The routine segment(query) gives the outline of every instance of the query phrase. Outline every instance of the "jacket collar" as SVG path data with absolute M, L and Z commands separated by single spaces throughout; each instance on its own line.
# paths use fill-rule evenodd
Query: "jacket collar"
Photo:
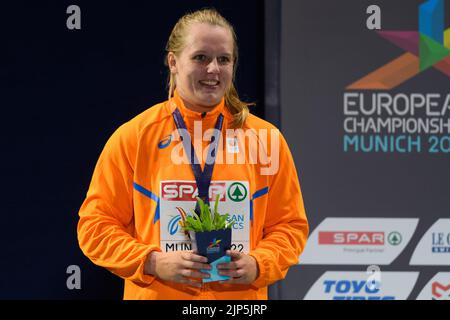
M 186 122 L 201 121 L 206 122 L 215 121 L 221 112 L 225 117 L 229 118 L 233 117 L 225 106 L 224 98 L 222 98 L 220 102 L 209 111 L 203 115 L 203 113 L 194 111 L 186 107 L 183 101 L 176 90 L 174 92 L 174 96 L 169 100 L 167 105 L 171 114 L 178 106 L 178 108 Z M 190 125 L 187 123 L 188 127 Z

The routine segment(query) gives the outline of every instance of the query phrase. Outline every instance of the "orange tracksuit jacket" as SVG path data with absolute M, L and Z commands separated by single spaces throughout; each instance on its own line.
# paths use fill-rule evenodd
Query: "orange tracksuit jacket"
M 175 96 L 168 101 L 153 106 L 117 129 L 107 142 L 97 162 L 86 198 L 79 211 L 78 240 L 83 253 L 94 263 L 107 269 L 125 280 L 124 299 L 231 299 L 267 299 L 267 286 L 285 277 L 289 267 L 298 263 L 298 257 L 305 247 L 309 229 L 297 174 L 291 153 L 283 136 L 279 133 L 279 168 L 275 174 L 261 175 L 263 164 L 249 161 L 249 149 L 246 155 L 246 163 L 227 164 L 216 160 L 211 182 L 232 180 L 248 182 L 250 210 L 249 233 L 249 254 L 257 260 L 260 275 L 251 285 L 221 284 L 215 282 L 204 284 L 200 289 L 177 283 L 165 281 L 144 273 L 144 262 L 152 250 L 162 251 L 160 235 L 162 216 L 169 213 L 161 211 L 161 181 L 196 181 L 189 163 L 175 164 L 171 157 L 171 150 L 178 144 L 168 138 L 176 129 L 172 113 L 177 106 L 180 110 L 189 132 L 193 138 L 194 121 L 201 121 L 203 131 L 214 127 L 218 114 L 222 112 L 224 119 L 222 130 L 223 136 L 234 118 L 222 102 L 204 116 L 187 108 L 175 91 Z M 254 129 L 259 140 L 259 129 L 276 129 L 272 124 L 250 114 L 243 129 Z M 225 157 L 225 143 L 220 143 L 217 158 Z M 205 151 L 209 142 L 202 141 L 202 145 Z M 270 139 L 266 150 L 269 155 L 270 143 Z

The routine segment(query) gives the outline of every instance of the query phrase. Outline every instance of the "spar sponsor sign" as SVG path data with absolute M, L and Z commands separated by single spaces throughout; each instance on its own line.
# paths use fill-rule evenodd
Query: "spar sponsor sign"
M 418 224 L 418 219 L 414 218 L 325 218 L 313 232 L 310 237 L 303 253 L 300 257 L 300 264 L 333 264 L 366 265 L 371 264 L 386 265 L 391 263 L 403 250 L 410 240 Z

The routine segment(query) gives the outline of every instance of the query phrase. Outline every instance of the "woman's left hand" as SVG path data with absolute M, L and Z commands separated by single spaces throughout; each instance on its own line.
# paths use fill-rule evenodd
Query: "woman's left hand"
M 238 251 L 227 250 L 227 255 L 231 256 L 231 262 L 227 263 L 220 264 L 217 266 L 220 275 L 227 276 L 231 278 L 225 281 L 221 281 L 221 283 L 228 284 L 249 284 L 253 282 L 257 279 L 259 271 L 257 262 L 255 258 L 249 255 L 242 253 Z

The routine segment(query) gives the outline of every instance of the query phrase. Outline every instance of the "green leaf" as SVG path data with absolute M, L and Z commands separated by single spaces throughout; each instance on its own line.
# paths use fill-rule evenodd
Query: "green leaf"
M 214 214 L 218 214 L 218 207 L 219 199 L 220 195 L 218 194 L 217 194 L 214 207 Z
M 216 195 L 214 210 L 211 210 L 210 205 L 205 203 L 201 198 L 197 197 L 197 201 L 200 209 L 200 213 L 198 214 L 192 209 L 192 215 L 187 216 L 184 224 L 180 224 L 185 231 L 190 231 L 199 232 L 208 231 L 219 230 L 232 227 L 232 224 L 227 223 L 227 220 L 230 214 L 221 215 L 218 211 L 218 204 L 220 195 Z
M 186 219 L 186 226 L 189 227 L 193 228 L 193 231 L 200 232 L 204 231 L 203 230 L 203 227 L 200 220 L 199 221 L 198 215 L 195 214 L 195 212 L 193 212 L 194 216 L 188 216 Z M 186 228 L 185 229 L 186 231 Z

